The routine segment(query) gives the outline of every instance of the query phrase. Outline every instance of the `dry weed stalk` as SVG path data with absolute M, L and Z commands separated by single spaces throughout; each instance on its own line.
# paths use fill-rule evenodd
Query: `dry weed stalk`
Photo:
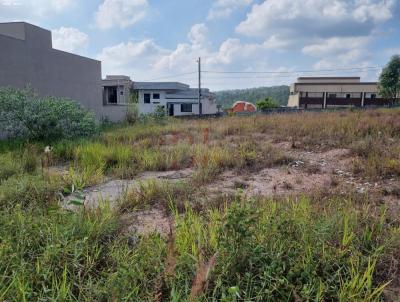
M 201 295 L 207 287 L 208 286 L 209 276 L 211 271 L 215 265 L 216 263 L 217 253 L 215 253 L 206 264 L 203 261 L 199 261 L 196 272 L 196 275 L 193 281 L 191 291 L 190 297 L 189 301 L 195 301 L 195 299 Z
M 209 128 L 205 128 L 203 131 L 203 143 L 204 145 L 208 145 L 209 141 Z

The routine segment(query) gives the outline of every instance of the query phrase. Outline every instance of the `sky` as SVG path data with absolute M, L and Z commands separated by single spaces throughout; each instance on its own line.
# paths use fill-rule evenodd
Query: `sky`
M 202 85 L 213 90 L 231 89 L 290 84 L 299 76 L 361 76 L 364 81 L 376 81 L 382 68 L 394 54 L 400 54 L 400 0 L 0 0 L 0 22 L 23 21 L 51 30 L 53 35 L 53 47 L 102 61 L 102 73 L 129 75 L 133 81 L 178 81 L 197 86 L 197 58 L 202 57 Z

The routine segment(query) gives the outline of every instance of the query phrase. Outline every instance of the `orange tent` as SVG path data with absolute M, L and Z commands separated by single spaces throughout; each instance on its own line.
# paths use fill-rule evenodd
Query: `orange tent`
M 229 111 L 232 112 L 255 112 L 256 110 L 256 108 L 254 104 L 248 102 L 242 101 L 239 101 L 235 102 Z

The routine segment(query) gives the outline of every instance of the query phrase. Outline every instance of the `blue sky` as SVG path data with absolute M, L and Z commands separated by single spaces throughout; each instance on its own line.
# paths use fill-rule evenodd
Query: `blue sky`
M 377 80 L 380 70 L 366 67 L 381 67 L 389 60 L 390 56 L 400 52 L 400 1 L 394 0 L 92 0 L 0 0 L 0 21 L 26 21 L 53 31 L 53 47 L 102 60 L 103 74 L 126 74 L 136 81 L 151 80 L 180 81 L 196 86 L 196 58 L 202 56 L 203 70 L 224 72 L 228 71 L 265 72 L 269 73 L 247 73 L 243 74 L 203 73 L 204 85 L 214 90 L 290 84 L 299 75 L 360 75 L 365 80 Z

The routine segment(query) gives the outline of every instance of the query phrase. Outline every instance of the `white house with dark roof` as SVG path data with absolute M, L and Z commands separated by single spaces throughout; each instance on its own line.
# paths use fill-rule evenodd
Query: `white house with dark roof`
M 129 102 L 133 102 L 138 103 L 139 114 L 147 114 L 155 112 L 158 107 L 163 108 L 168 116 L 190 116 L 199 114 L 199 108 L 202 115 L 213 115 L 218 113 L 218 109 L 216 104 L 214 95 L 207 89 L 201 89 L 201 101 L 199 106 L 198 95 L 198 89 L 190 88 L 190 86 L 179 82 L 132 82 L 129 77 L 123 76 L 107 76 L 103 83 L 103 111 L 106 118 L 112 121 L 119 121 L 125 118 Z

